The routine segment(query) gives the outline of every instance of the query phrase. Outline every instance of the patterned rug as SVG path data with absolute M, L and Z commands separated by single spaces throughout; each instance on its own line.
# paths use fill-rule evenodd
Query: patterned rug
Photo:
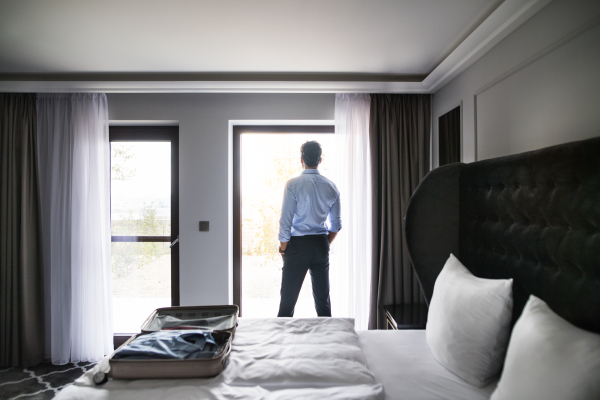
M 71 384 L 87 370 L 94 366 L 96 363 L 81 362 L 81 363 L 58 365 L 53 365 L 50 363 L 44 363 L 37 366 L 23 369 L 16 368 L 12 368 L 0 370 L 0 399 L 14 399 L 41 400 L 52 399 L 62 388 Z

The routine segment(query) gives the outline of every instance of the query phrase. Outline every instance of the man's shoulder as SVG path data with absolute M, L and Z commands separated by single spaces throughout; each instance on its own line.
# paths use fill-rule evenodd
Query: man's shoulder
M 333 188 L 334 188 L 337 193 L 338 190 L 336 185 L 333 181 L 326 177 L 322 175 L 319 175 L 319 176 L 323 182 L 329 185 Z
M 335 194 L 336 198 L 340 194 L 338 189 L 335 183 L 330 179 L 325 176 L 319 174 L 317 180 L 318 186 L 327 191 L 330 191 L 330 193 Z
M 291 178 L 286 182 L 286 186 L 291 186 L 295 184 L 299 183 L 303 181 L 303 175 L 299 175 Z
M 320 174 L 302 174 L 292 178 L 287 181 L 286 186 L 288 187 L 292 187 L 299 184 L 309 181 L 321 183 L 331 187 L 337 192 L 339 192 L 335 183 L 328 178 Z

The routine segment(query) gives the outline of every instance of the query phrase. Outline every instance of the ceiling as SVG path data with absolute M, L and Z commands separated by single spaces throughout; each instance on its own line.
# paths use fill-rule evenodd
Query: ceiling
M 299 89 L 312 81 L 312 87 L 346 87 L 350 92 L 360 82 L 366 87 L 382 86 L 410 91 L 432 91 L 459 69 L 472 62 L 551 0 L 224 0 L 105 0 L 101 1 L 55 0 L 1 1 L 0 7 L 0 90 L 9 91 L 12 82 L 23 89 L 23 82 L 37 82 L 46 88 L 72 86 L 103 87 L 129 87 L 129 91 L 160 90 L 157 81 L 177 92 L 192 88 L 223 86 L 220 91 L 241 91 L 245 87 L 275 91 L 277 85 Z

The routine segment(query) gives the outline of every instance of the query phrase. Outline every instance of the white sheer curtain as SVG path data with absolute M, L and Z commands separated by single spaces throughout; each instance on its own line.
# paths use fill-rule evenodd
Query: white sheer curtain
M 113 350 L 110 244 L 110 159 L 107 99 L 105 94 L 39 94 L 37 101 L 38 160 L 39 159 L 46 303 L 46 355 L 50 357 L 53 364 L 84 361 L 97 361 Z
M 334 316 L 355 318 L 356 329 L 367 329 L 369 316 L 371 261 L 371 175 L 369 149 L 369 132 L 370 96 L 366 94 L 337 94 L 335 103 L 336 143 L 336 175 L 334 180 L 340 192 L 342 211 L 342 228 L 334 243 L 331 267 L 330 266 L 332 312 Z

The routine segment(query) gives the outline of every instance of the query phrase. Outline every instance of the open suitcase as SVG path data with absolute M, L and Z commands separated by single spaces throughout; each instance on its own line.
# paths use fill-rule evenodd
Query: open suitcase
M 165 378 L 206 378 L 218 375 L 222 370 L 230 354 L 232 341 L 235 334 L 239 309 L 237 305 L 225 305 L 221 306 L 191 306 L 159 308 L 150 315 L 143 324 L 141 329 L 142 333 L 134 336 L 127 341 L 114 352 L 109 359 L 110 367 L 109 376 L 115 379 L 142 379 Z M 211 358 L 189 359 L 149 359 L 141 360 L 113 359 L 114 355 L 138 337 L 157 331 L 172 329 L 178 327 L 185 329 L 199 329 L 212 332 L 213 337 L 218 346 L 215 356 Z

